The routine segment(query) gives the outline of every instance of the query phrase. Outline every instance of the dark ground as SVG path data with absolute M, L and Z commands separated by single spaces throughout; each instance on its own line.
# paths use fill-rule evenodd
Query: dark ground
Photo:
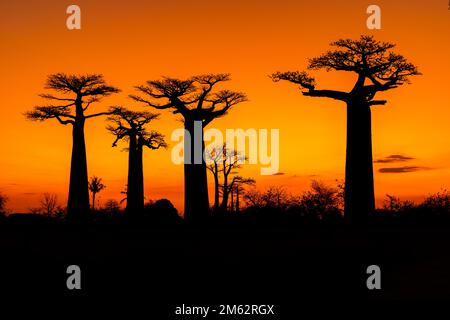
M 154 229 L 140 225 L 93 225 L 81 228 L 72 228 L 63 223 L 39 224 L 12 224 L 0 226 L 1 290 L 8 299 L 34 299 L 38 297 L 51 302 L 56 297 L 67 301 L 84 301 L 102 307 L 102 300 L 110 311 L 131 304 L 134 309 L 141 308 L 149 314 L 142 319 L 197 319 L 174 316 L 175 306 L 183 304 L 217 307 L 221 304 L 275 304 L 276 317 L 243 317 L 247 319 L 299 319 L 306 306 L 333 303 L 343 306 L 351 304 L 376 304 L 390 302 L 411 302 L 425 300 L 450 300 L 450 228 L 438 226 L 424 228 L 410 227 L 376 227 L 356 230 L 343 227 L 315 226 L 279 227 L 224 227 L 190 228 L 183 226 Z M 73 264 L 80 265 L 82 273 L 82 290 L 70 292 L 66 287 L 66 267 Z M 366 286 L 366 267 L 372 264 L 380 265 L 382 289 L 369 291 Z

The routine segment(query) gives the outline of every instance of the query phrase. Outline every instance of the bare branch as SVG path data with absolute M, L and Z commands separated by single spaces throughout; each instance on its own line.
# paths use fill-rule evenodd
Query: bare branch
M 331 98 L 337 100 L 343 101 L 347 101 L 348 97 L 348 94 L 344 92 L 333 90 L 315 90 L 315 81 L 313 77 L 309 76 L 306 72 L 294 71 L 289 71 L 287 72 L 277 72 L 271 75 L 272 81 L 277 82 L 283 80 L 300 85 L 300 89 L 308 89 L 308 91 L 302 91 L 302 94 L 306 96 L 317 97 L 324 97 Z
M 87 118 L 85 119 L 101 116 L 114 114 L 111 112 L 101 112 L 99 113 L 92 114 L 84 117 Z
M 75 99 L 67 98 L 62 98 L 56 97 L 50 94 L 40 94 L 39 96 L 45 99 L 53 100 L 64 101 L 70 101 L 75 102 Z

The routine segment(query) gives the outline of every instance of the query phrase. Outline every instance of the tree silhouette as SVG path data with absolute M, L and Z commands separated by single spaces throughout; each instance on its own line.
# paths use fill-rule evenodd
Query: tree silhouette
M 303 95 L 313 97 L 325 97 L 345 102 L 347 106 L 347 144 L 345 186 L 345 216 L 349 221 L 358 222 L 363 221 L 368 213 L 374 212 L 375 207 L 372 157 L 371 122 L 371 106 L 378 105 L 384 105 L 387 100 L 374 100 L 376 93 L 386 91 L 408 83 L 409 76 L 419 75 L 417 68 L 402 56 L 391 51 L 396 46 L 390 43 L 377 41 L 371 36 L 361 36 L 360 40 L 342 39 L 330 44 L 337 49 L 329 51 L 318 57 L 310 59 L 308 69 L 313 70 L 342 71 L 355 73 L 357 77 L 354 87 L 348 92 L 332 90 L 317 90 L 314 78 L 304 72 L 275 72 L 271 77 L 275 82 L 285 80 L 299 85 Z
M 102 179 L 96 176 L 94 176 L 90 178 L 90 179 L 88 187 L 92 194 L 92 210 L 95 210 L 95 203 L 96 195 L 106 188 L 106 187 L 107 186 L 102 183 Z
M 233 195 L 233 199 L 231 202 L 231 211 L 240 212 L 240 197 L 243 193 L 245 190 L 244 185 L 253 185 L 257 182 L 252 178 L 246 178 L 239 176 L 234 176 L 230 185 L 231 185 L 231 194 Z
M 43 213 L 49 217 L 53 215 L 55 213 L 58 206 L 57 201 L 57 196 L 56 194 L 44 193 L 43 197 L 41 201 L 41 207 L 43 211 Z
M 209 211 L 206 164 L 203 158 L 199 159 L 195 150 L 200 148 L 203 156 L 204 147 L 203 129 L 215 119 L 224 115 L 234 105 L 246 101 L 246 97 L 244 93 L 227 90 L 212 92 L 217 84 L 231 80 L 229 74 L 207 74 L 192 77 L 186 80 L 166 77 L 160 80 L 147 81 L 146 85 L 136 86 L 137 90 L 147 98 L 131 94 L 130 98 L 157 109 L 172 109 L 174 114 L 179 114 L 183 117 L 185 130 L 189 133 L 191 138 L 195 138 L 194 131 L 196 123 L 200 125 L 199 146 L 195 146 L 197 142 L 191 143 L 190 139 L 185 139 L 185 162 L 184 166 L 185 186 L 185 196 L 184 215 L 187 220 L 196 221 L 201 221 L 208 215 Z M 155 102 L 162 99 L 161 103 Z
M 154 150 L 167 147 L 162 134 L 156 131 L 149 131 L 144 127 L 153 120 L 157 119 L 159 115 L 148 112 L 143 112 L 131 111 L 123 107 L 115 107 L 110 110 L 114 114 L 107 118 L 112 124 L 106 128 L 117 138 L 113 143 L 113 147 L 117 146 L 118 141 L 125 140 L 129 143 L 128 150 L 129 154 L 127 192 L 127 203 L 126 212 L 131 213 L 142 212 L 144 205 L 143 159 L 143 148 L 147 147 Z
M 57 200 L 57 196 L 56 194 L 44 193 L 40 201 L 40 206 L 38 207 L 30 208 L 30 212 L 34 214 L 39 214 L 44 215 L 48 217 L 50 217 L 59 212 L 64 210 L 62 208 L 58 206 Z
M 230 181 L 230 174 L 234 174 L 236 169 L 241 168 L 241 163 L 247 158 L 236 150 L 231 150 L 228 148 L 224 148 L 222 158 L 222 165 L 221 163 L 222 169 L 223 180 L 222 187 L 222 201 L 220 206 L 221 210 L 225 211 L 227 209 L 229 197 L 233 189 L 234 182 L 236 182 L 235 177 Z
M 217 213 L 219 209 L 220 193 L 220 183 L 219 178 L 221 167 L 220 165 L 222 161 L 223 149 L 225 147 L 225 143 L 223 146 L 214 146 L 208 149 L 205 153 L 207 168 L 212 174 L 214 179 L 214 196 L 213 211 Z
M 1 193 L 0 194 L 0 214 L 5 214 L 6 209 L 6 205 L 8 198 L 4 195 Z
M 241 163 L 246 160 L 246 157 L 236 150 L 232 150 L 228 148 L 226 143 L 221 144 L 223 145 L 213 146 L 205 151 L 205 158 L 207 165 L 207 169 L 213 174 L 215 189 L 215 199 L 213 207 L 215 211 L 219 210 L 223 212 L 227 210 L 230 195 L 233 190 L 233 182 L 235 177 L 230 180 L 230 174 L 236 173 L 235 169 L 241 168 Z M 219 206 L 219 194 L 222 194 L 222 201 Z M 220 177 L 222 177 L 222 182 L 220 182 Z
M 46 89 L 50 89 L 65 96 L 62 97 L 51 94 L 41 94 L 40 96 L 45 99 L 56 102 L 56 104 L 51 103 L 47 105 L 35 106 L 34 110 L 26 113 L 27 118 L 31 120 L 43 121 L 50 119 L 55 119 L 62 125 L 72 125 L 72 136 L 73 142 L 72 149 L 70 179 L 67 213 L 68 220 L 77 221 L 84 221 L 89 211 L 89 198 L 87 164 L 84 130 L 84 126 L 87 119 L 109 114 L 108 112 L 103 112 L 86 115 L 85 113 L 92 103 L 98 102 L 103 97 L 120 91 L 117 88 L 107 85 L 104 80 L 102 75 L 97 74 L 79 75 L 68 75 L 61 73 L 49 75 L 46 84 Z
M 110 199 L 106 201 L 103 209 L 107 214 L 114 215 L 120 213 L 121 209 L 120 205 L 118 201 L 114 199 Z

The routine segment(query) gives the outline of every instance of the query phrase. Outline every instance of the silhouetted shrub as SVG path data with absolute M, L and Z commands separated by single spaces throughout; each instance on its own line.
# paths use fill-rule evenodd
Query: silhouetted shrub
M 431 215 L 436 216 L 445 216 L 450 217 L 450 193 L 446 190 L 441 191 L 443 192 L 439 192 L 433 195 L 428 196 L 419 206 L 420 209 L 427 212 Z
M 257 219 L 264 222 L 271 223 L 309 222 L 315 222 L 320 221 L 335 222 L 342 219 L 343 203 L 342 194 L 339 189 L 327 185 L 321 182 L 316 181 L 312 181 L 311 185 L 311 189 L 307 191 L 299 196 L 293 196 L 287 193 L 285 189 L 280 187 L 272 187 L 263 192 L 252 190 L 248 191 L 244 197 L 246 201 L 247 206 L 244 211 L 248 219 Z
M 0 194 L 0 215 L 5 215 L 6 211 L 6 209 L 7 197 L 1 193 Z
M 322 182 L 316 181 L 312 181 L 310 190 L 302 194 L 295 202 L 296 209 L 304 216 L 313 219 L 317 219 L 321 220 L 325 219 L 336 220 L 342 216 L 342 199 L 340 198 L 339 189 L 328 186 Z
M 158 224 L 175 224 L 180 222 L 181 220 L 177 210 L 171 202 L 167 199 L 161 199 L 154 201 L 149 201 L 145 206 L 143 214 L 143 219 L 149 222 L 154 222 Z

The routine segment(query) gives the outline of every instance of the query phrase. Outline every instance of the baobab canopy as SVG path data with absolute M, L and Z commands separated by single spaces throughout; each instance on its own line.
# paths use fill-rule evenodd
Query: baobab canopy
M 363 88 L 358 94 L 362 94 L 366 101 L 371 105 L 381 105 L 386 103 L 386 100 L 374 100 L 375 94 L 380 91 L 386 91 L 392 89 L 409 82 L 409 77 L 420 74 L 416 66 L 406 60 L 406 58 L 391 51 L 395 46 L 395 44 L 375 40 L 373 36 L 361 36 L 360 40 L 344 39 L 333 42 L 329 45 L 337 49 L 327 51 L 327 52 L 317 57 L 309 59 L 308 70 L 314 70 L 339 71 L 352 72 L 357 74 L 358 80 L 355 86 Z M 343 101 L 349 101 L 351 92 L 344 92 L 333 90 L 316 90 L 316 79 L 304 71 L 289 71 L 287 72 L 276 72 L 271 76 L 274 81 L 286 80 L 299 85 L 302 90 L 303 95 L 307 96 L 322 97 L 326 97 Z

